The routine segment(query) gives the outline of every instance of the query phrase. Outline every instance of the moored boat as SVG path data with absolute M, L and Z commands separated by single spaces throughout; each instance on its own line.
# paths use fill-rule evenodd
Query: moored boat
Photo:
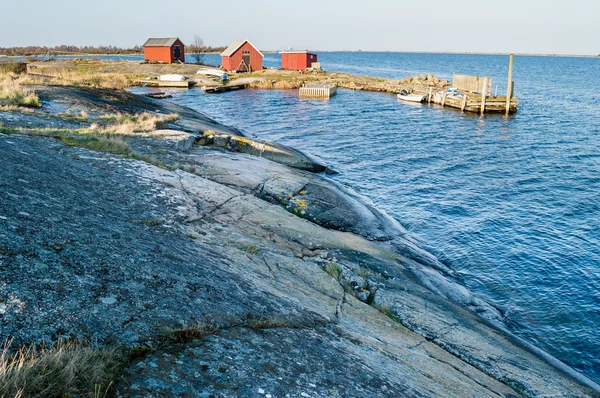
M 417 102 L 419 103 L 424 101 L 425 99 L 425 95 L 410 93 L 409 94 L 406 90 L 402 90 L 401 92 L 397 94 L 397 98 L 404 101 L 413 102 Z

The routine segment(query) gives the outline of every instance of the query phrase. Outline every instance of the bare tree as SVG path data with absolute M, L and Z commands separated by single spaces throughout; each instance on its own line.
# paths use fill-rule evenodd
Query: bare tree
M 205 49 L 203 40 L 198 34 L 194 35 L 194 39 L 190 47 L 192 47 L 189 49 L 193 52 L 193 56 L 196 61 L 197 64 L 202 64 L 202 63 L 204 56 L 203 52 Z

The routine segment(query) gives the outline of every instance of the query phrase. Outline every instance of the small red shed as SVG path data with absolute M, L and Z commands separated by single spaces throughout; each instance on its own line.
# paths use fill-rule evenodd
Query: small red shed
M 149 38 L 144 45 L 144 57 L 146 61 L 155 61 L 165 63 L 185 62 L 185 57 L 184 44 L 177 38 Z
M 222 59 L 222 66 L 226 71 L 249 72 L 260 70 L 262 70 L 262 66 L 263 54 L 247 40 L 234 41 L 221 55 Z
M 285 51 L 281 53 L 282 57 L 282 69 L 287 70 L 304 70 L 311 67 L 313 62 L 317 62 L 317 55 L 313 53 L 306 51 Z

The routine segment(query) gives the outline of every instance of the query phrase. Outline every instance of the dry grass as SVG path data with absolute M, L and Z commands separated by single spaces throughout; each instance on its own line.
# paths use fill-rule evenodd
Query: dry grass
M 207 321 L 202 321 L 195 325 L 187 327 L 175 329 L 165 329 L 162 331 L 162 335 L 167 342 L 185 344 L 194 340 L 198 340 L 217 333 L 222 329 L 214 323 Z
M 111 73 L 93 72 L 81 71 L 77 70 L 73 71 L 69 70 L 59 70 L 53 74 L 51 71 L 51 75 L 57 78 L 53 80 L 53 84 L 93 87 L 98 88 L 113 88 L 122 89 L 130 87 L 134 84 L 134 82 L 142 77 L 141 75 L 133 74 Z
M 325 264 L 323 268 L 325 272 L 332 276 L 334 278 L 339 281 L 340 278 L 342 274 L 342 270 L 340 266 L 338 264 L 329 262 Z
M 122 155 L 127 155 L 131 156 L 133 153 L 129 145 L 118 136 L 110 134 L 98 133 L 87 131 L 55 129 L 50 128 L 42 129 L 8 128 L 0 125 L 0 133 L 7 134 L 19 134 L 33 136 L 52 137 L 59 140 L 70 146 L 80 147 L 96 151 L 104 152 Z
M 252 317 L 247 319 L 243 325 L 255 330 L 275 329 L 279 328 L 290 329 L 306 329 L 312 327 L 311 323 L 307 320 L 298 319 L 294 319 L 282 316 L 275 316 L 273 317 Z
M 102 72 L 100 69 L 101 64 L 96 65 L 89 63 L 75 63 L 74 66 L 68 67 L 44 68 L 29 75 L 27 79 L 32 82 L 39 82 L 42 78 L 46 84 L 69 86 L 79 86 L 99 88 L 110 88 L 123 89 L 133 86 L 136 80 L 146 76 L 135 73 Z M 42 75 L 51 77 L 51 79 L 44 78 L 43 76 L 35 76 L 36 73 Z
M 0 134 L 19 134 L 33 136 L 38 136 L 51 137 L 60 140 L 69 146 L 79 147 L 101 152 L 105 152 L 119 155 L 123 155 L 127 158 L 141 161 L 163 168 L 168 168 L 165 162 L 155 158 L 135 153 L 123 139 L 118 134 L 106 133 L 99 133 L 89 130 L 74 130 L 54 129 L 50 128 L 42 129 L 12 128 L 6 127 L 0 124 Z
M 371 304 L 372 306 L 385 315 L 394 321 L 400 323 L 400 319 L 398 318 L 390 307 L 382 305 L 375 304 Z
M 157 115 L 147 112 L 130 115 L 120 113 L 103 116 L 95 122 L 91 124 L 90 129 L 94 132 L 107 133 L 111 133 L 119 135 L 131 135 L 137 132 L 144 132 L 153 131 L 159 129 L 166 128 L 168 124 L 177 120 L 179 116 L 177 114 Z
M 0 75 L 0 106 L 5 107 L 40 107 L 41 105 L 39 98 L 33 89 L 25 87 L 22 84 L 23 78 L 10 73 L 8 74 Z
M 70 134 L 59 137 L 66 145 L 80 147 L 96 151 L 122 155 L 128 155 L 133 152 L 127 143 L 123 141 L 120 137 L 109 134 L 84 134 L 80 135 L 74 134 Z
M 34 396 L 51 397 L 64 397 L 68 396 L 95 397 L 105 396 L 109 390 L 122 365 L 121 359 L 114 349 L 105 349 L 91 346 L 78 342 L 60 342 L 50 347 L 34 346 L 19 349 L 16 353 L 11 354 L 9 349 L 10 341 L 4 345 L 0 359 L 0 397 L 30 397 Z

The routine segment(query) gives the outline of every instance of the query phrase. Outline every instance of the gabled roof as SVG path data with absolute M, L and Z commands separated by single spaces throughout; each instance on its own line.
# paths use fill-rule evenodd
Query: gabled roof
M 170 47 L 178 40 L 180 40 L 176 37 L 172 38 L 149 38 L 143 46 L 144 47 Z
M 226 50 L 221 53 L 221 56 L 230 56 L 232 55 L 241 47 L 247 42 L 251 46 L 262 56 L 264 57 L 264 56 L 252 43 L 247 40 L 237 40 L 239 41 L 234 41 Z

